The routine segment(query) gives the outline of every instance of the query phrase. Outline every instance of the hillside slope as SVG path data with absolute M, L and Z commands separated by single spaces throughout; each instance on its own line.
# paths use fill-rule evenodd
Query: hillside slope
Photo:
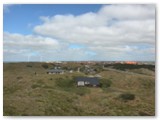
M 151 116 L 155 115 L 155 78 L 151 73 L 151 76 L 128 74 L 121 72 L 106 70 L 99 73 L 102 77 L 104 83 L 111 80 L 111 85 L 107 87 L 100 87 L 96 88 L 92 87 L 77 87 L 74 80 L 76 76 L 86 76 L 85 74 L 80 72 L 66 73 L 62 75 L 50 75 L 46 74 L 46 69 L 42 65 L 42 63 L 4 63 L 4 67 L 3 72 L 4 72 L 3 91 L 3 106 L 4 110 L 3 112 L 4 116 L 39 116 L 37 115 L 44 116 L 118 116 L 135 116 L 144 115 Z

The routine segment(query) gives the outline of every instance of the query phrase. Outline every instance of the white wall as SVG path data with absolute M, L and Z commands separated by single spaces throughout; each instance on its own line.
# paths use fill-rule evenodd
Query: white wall
M 78 86 L 84 86 L 84 81 L 78 81 Z

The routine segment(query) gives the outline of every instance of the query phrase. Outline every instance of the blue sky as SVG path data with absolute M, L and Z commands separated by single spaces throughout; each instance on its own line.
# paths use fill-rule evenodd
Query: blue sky
M 3 31 L 7 31 L 12 33 L 31 34 L 32 34 L 32 27 L 34 27 L 36 25 L 41 24 L 41 22 L 39 18 L 41 16 L 53 16 L 59 14 L 70 14 L 77 15 L 82 14 L 88 12 L 97 12 L 100 8 L 103 5 L 99 4 L 86 5 L 78 4 L 79 5 L 73 4 L 66 4 L 62 5 L 58 4 L 53 5 L 51 4 L 22 4 L 24 5 L 19 4 L 17 5 L 10 6 L 8 11 L 4 11 L 4 26 Z
M 87 4 L 19 4 L 9 5 L 5 4 L 3 11 L 3 57 L 4 61 L 27 61 L 28 56 L 30 56 L 30 61 L 39 61 L 42 56 L 44 61 L 64 61 L 95 60 L 99 61 L 103 60 L 110 61 L 114 60 L 115 61 L 155 61 L 155 5 L 117 5 Z

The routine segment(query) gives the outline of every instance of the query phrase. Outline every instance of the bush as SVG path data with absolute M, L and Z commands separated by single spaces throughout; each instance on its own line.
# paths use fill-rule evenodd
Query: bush
M 100 81 L 100 87 L 107 88 L 111 86 L 112 82 L 110 79 L 103 79 L 101 80 Z
M 42 64 L 42 66 L 44 69 L 48 69 L 48 65 L 46 64 Z
M 26 67 L 33 67 L 30 65 L 26 65 Z
M 129 100 L 134 100 L 135 99 L 135 95 L 130 93 L 124 93 L 120 95 L 119 98 L 126 101 Z
M 34 84 L 30 87 L 33 89 L 41 87 L 42 86 L 38 84 Z

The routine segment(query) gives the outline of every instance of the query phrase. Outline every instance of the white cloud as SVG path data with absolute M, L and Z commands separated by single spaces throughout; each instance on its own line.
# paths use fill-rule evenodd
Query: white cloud
M 121 5 L 114 5 L 104 6 L 99 12 L 99 14 L 104 15 L 106 15 L 106 17 L 111 18 L 115 18 L 121 20 L 142 20 L 151 19 L 155 19 L 155 5 L 128 5 L 123 4 Z
M 23 36 L 25 35 L 5 33 L 4 36 L 4 46 L 11 46 L 20 46 L 26 48 L 27 47 L 35 50 L 44 51 L 40 54 L 47 54 L 48 58 L 53 59 L 62 58 L 68 60 L 73 59 L 77 60 L 81 59 L 118 60 L 122 59 L 141 60 L 146 60 L 147 57 L 151 57 L 152 60 L 154 60 L 153 54 L 156 53 L 152 50 L 156 48 L 155 47 L 155 5 L 108 5 L 103 7 L 96 13 L 90 12 L 76 16 L 71 14 L 50 16 L 41 16 L 42 24 L 35 26 L 33 30 L 38 36 L 33 35 Z M 69 44 L 78 44 L 83 45 L 86 47 L 74 50 L 69 48 Z M 90 51 L 96 54 L 93 56 L 87 56 L 86 51 Z M 141 46 L 150 46 L 142 49 Z M 38 48 L 44 48 L 40 50 Z M 145 54 L 142 56 L 143 52 Z
M 30 46 L 39 46 L 37 47 L 48 46 L 57 47 L 58 45 L 58 41 L 54 39 L 47 37 L 38 36 L 32 35 L 23 35 L 14 33 L 14 34 L 9 33 L 5 32 L 4 32 L 3 36 L 4 40 L 4 44 L 7 45 L 14 45 L 12 46 L 16 45 L 15 46 L 17 45 L 29 47 Z
M 111 5 L 109 6 L 105 6 L 101 9 L 100 9 L 98 13 L 88 13 L 76 16 L 70 15 L 57 15 L 52 17 L 41 17 L 41 19 L 43 18 L 43 24 L 36 26 L 35 26 L 34 30 L 36 33 L 52 37 L 56 37 L 57 38 L 62 39 L 65 41 L 74 43 L 83 43 L 85 44 L 90 43 L 88 44 L 93 43 L 98 40 L 102 44 L 106 43 L 110 44 L 111 39 L 114 42 L 111 44 L 115 44 L 115 42 L 122 43 L 126 44 L 127 40 L 130 43 L 137 43 L 141 42 L 152 43 L 154 44 L 155 36 L 155 10 L 154 6 L 150 5 Z M 148 35 L 145 39 L 146 34 L 149 35 L 150 39 L 148 41 Z M 114 22 L 113 19 L 117 19 L 117 22 Z M 112 25 L 107 25 L 110 23 Z
M 6 32 L 5 31 L 3 35 L 4 43 L 3 41 L 4 46 L 3 48 L 4 56 L 4 60 L 7 61 L 26 61 L 29 54 L 31 57 L 30 61 L 31 60 L 35 61 L 40 60 L 40 56 L 43 56 L 43 60 L 47 61 L 50 60 L 81 60 L 81 58 L 84 58 L 86 60 L 90 58 L 90 56 L 88 56 L 85 54 L 86 50 L 85 49 L 77 48 L 69 48 L 69 44 L 65 43 L 61 43 L 57 40 L 52 38 L 39 36 L 35 35 L 23 35 L 15 33 L 14 34 Z
M 4 42 L 3 41 L 4 47 L 4 51 L 5 55 L 4 57 L 8 56 L 8 54 L 15 54 L 20 55 L 18 54 L 24 55 L 28 55 L 33 53 L 38 54 L 40 54 L 45 51 L 53 50 L 57 50 L 59 48 L 59 44 L 57 40 L 47 37 L 44 37 L 32 35 L 28 35 L 14 34 L 9 33 L 5 32 L 4 32 L 3 36 Z

